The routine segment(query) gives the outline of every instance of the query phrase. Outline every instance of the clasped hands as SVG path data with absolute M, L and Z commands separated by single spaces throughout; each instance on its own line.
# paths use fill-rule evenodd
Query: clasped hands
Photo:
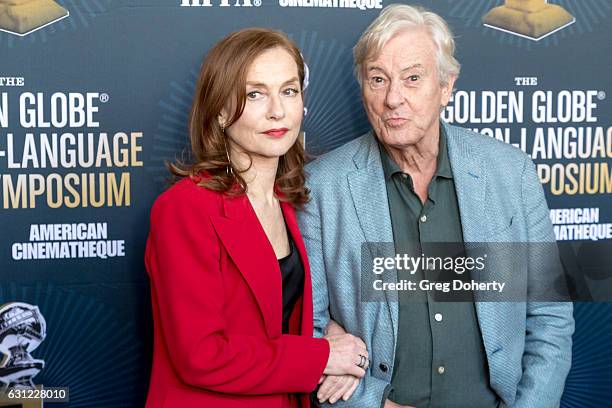
M 361 339 L 346 333 L 344 329 L 335 320 L 330 320 L 326 328 L 325 337 L 330 343 L 330 355 L 327 366 L 319 382 L 321 384 L 317 393 L 317 398 L 320 403 L 327 401 L 332 404 L 341 399 L 347 401 L 353 394 L 357 388 L 362 377 L 364 376 L 369 364 L 369 356 L 365 344 Z M 401 405 L 387 399 L 383 408 L 414 408 L 413 406 Z M 360 356 L 364 357 L 366 361 L 362 368 L 359 364 L 364 360 Z
M 359 384 L 360 379 L 364 376 L 369 364 L 369 355 L 364 342 L 359 338 L 347 333 L 339 324 L 332 320 L 330 320 L 326 328 L 325 337 L 330 344 L 330 354 L 328 362 L 323 375 L 318 383 L 321 384 L 317 393 L 317 397 L 320 403 L 327 401 L 332 404 L 341 399 L 345 401 L 351 397 Z

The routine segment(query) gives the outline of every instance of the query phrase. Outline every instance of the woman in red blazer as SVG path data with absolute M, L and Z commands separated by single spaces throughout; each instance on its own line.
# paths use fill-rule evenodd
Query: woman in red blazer
M 362 341 L 348 334 L 319 339 L 313 338 L 311 283 L 307 258 L 293 209 L 307 202 L 308 193 L 304 186 L 304 150 L 298 138 L 303 112 L 302 85 L 305 81 L 304 64 L 298 49 L 287 37 L 274 30 L 248 29 L 231 34 L 212 49 L 203 63 L 191 113 L 190 130 L 193 162 L 170 165 L 171 172 L 183 178 L 161 195 L 153 206 L 146 252 L 146 265 L 151 281 L 154 328 L 154 355 L 147 407 L 283 408 L 308 407 L 308 395 L 324 375 L 350 374 L 362 378 L 367 364 L 367 352 Z M 349 395 L 353 390 L 337 390 L 340 395 Z

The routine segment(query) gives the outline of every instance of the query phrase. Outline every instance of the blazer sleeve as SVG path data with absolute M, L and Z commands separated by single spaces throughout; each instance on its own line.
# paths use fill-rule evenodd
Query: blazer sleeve
M 328 287 L 327 282 L 327 273 L 332 273 L 326 269 L 324 259 L 322 229 L 321 231 L 322 220 L 319 209 L 320 202 L 317 186 L 310 185 L 311 199 L 302 211 L 298 212 L 298 219 L 308 254 L 312 278 L 313 292 L 314 334 L 318 337 L 323 337 L 328 323 L 330 319 Z M 389 383 L 372 375 L 371 366 L 366 372 L 365 376 L 361 379 L 357 388 L 351 398 L 347 401 L 340 399 L 332 405 L 327 402 L 321 405 L 325 407 L 333 407 L 352 408 L 371 407 L 376 408 L 384 405 L 388 391 Z
M 294 335 L 283 335 L 273 339 L 263 336 L 230 334 L 226 332 L 226 319 L 240 319 L 240 316 L 224 316 L 224 291 L 220 263 L 220 245 L 202 198 L 184 191 L 177 195 L 169 191 L 154 204 L 151 216 L 151 227 L 146 250 L 146 264 L 150 277 L 159 326 L 175 371 L 182 381 L 190 385 L 221 393 L 253 395 L 310 392 L 315 388 L 328 360 L 329 345 L 326 340 Z
M 318 204 L 315 197 L 316 192 L 311 187 L 311 199 L 302 210 L 297 212 L 300 229 L 308 255 L 311 273 L 313 301 L 313 323 L 314 335 L 317 337 L 323 337 L 328 323 L 330 319 L 329 308 L 329 301 L 327 283 L 323 252 L 321 232 L 321 219 L 319 213 Z
M 571 365 L 572 345 L 572 335 L 574 331 L 573 306 L 572 302 L 527 302 L 525 347 L 522 360 L 523 374 L 517 388 L 517 398 L 511 406 L 515 408 L 547 408 L 559 406 L 566 378 Z M 534 164 L 530 158 L 525 156 L 522 178 L 522 191 L 523 211 L 527 219 L 528 242 L 555 242 L 554 236 L 544 193 L 536 173 Z

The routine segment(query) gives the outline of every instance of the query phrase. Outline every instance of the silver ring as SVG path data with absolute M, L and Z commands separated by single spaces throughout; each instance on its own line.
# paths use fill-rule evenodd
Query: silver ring
M 360 360 L 359 364 L 356 365 L 364 370 L 368 361 L 367 357 L 363 355 L 359 354 Z

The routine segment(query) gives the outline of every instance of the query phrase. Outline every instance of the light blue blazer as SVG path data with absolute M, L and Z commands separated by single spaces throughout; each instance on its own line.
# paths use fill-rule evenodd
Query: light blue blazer
M 311 191 L 311 201 L 298 216 L 300 226 L 306 245 L 312 272 L 315 336 L 322 336 L 328 320 L 333 318 L 348 331 L 364 340 L 370 353 L 371 363 L 366 375 L 350 400 L 337 402 L 334 407 L 379 408 L 386 385 L 391 382 L 398 329 L 398 302 L 387 294 L 387 302 L 364 302 L 360 300 L 361 248 L 362 242 L 394 242 L 385 182 L 378 145 L 371 132 L 315 160 L 307 166 L 307 184 Z M 497 140 L 460 128 L 444 124 L 447 136 L 448 151 L 458 199 L 464 240 L 468 242 L 554 242 L 554 236 L 543 191 L 530 158 L 520 150 Z M 558 407 L 571 362 L 572 335 L 574 330 L 572 302 L 476 302 L 476 310 L 490 372 L 490 384 L 502 401 L 502 406 L 518 408 Z M 527 271 L 512 271 L 523 275 Z

